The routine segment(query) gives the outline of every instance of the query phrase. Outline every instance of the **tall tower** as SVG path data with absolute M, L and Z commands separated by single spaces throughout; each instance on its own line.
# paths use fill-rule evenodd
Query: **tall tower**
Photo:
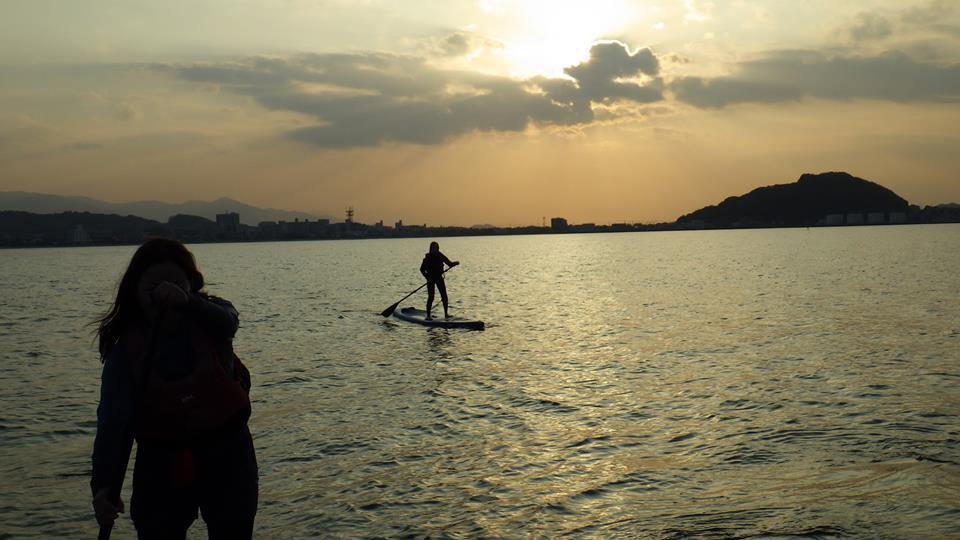
M 354 208 L 351 206 L 346 209 L 346 223 L 353 223 L 354 212 Z

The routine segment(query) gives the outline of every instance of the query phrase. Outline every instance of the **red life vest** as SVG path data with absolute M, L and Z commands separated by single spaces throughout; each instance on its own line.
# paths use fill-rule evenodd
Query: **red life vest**
M 227 373 L 216 343 L 202 332 L 194 330 L 191 337 L 192 351 L 195 359 L 191 372 L 176 380 L 164 380 L 150 364 L 156 360 L 147 357 L 148 351 L 142 334 L 130 335 L 125 344 L 129 357 L 133 362 L 132 371 L 138 392 L 135 433 L 138 440 L 179 441 L 200 438 L 214 433 L 232 418 L 244 412 L 248 415 L 250 408 L 248 378 L 246 387 L 241 375 L 247 370 L 234 354 L 234 376 Z

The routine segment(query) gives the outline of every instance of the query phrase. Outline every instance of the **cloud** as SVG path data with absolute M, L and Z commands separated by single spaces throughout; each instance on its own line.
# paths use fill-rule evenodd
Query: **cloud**
M 141 118 L 142 114 L 139 108 L 129 101 L 121 98 L 112 98 L 98 92 L 92 91 L 83 93 L 82 98 L 85 104 L 105 112 L 110 115 L 122 120 L 136 120 Z
M 289 132 L 291 138 L 321 147 L 333 148 L 378 145 L 390 142 L 437 144 L 450 138 L 473 132 L 520 132 L 531 126 L 574 126 L 596 121 L 591 104 L 620 102 L 649 103 L 663 100 L 657 56 L 647 48 L 631 52 L 620 42 L 595 43 L 588 60 L 565 70 L 570 79 L 538 77 L 522 80 L 462 70 L 443 69 L 433 66 L 425 57 L 384 53 L 307 54 L 278 58 L 258 57 L 232 63 L 156 67 L 206 87 L 214 84 L 223 91 L 250 96 L 266 109 L 299 113 L 315 119 L 316 124 Z M 463 51 L 467 44 L 458 39 L 448 42 L 452 53 Z
M 902 16 L 903 22 L 914 24 L 928 24 L 941 22 L 945 18 L 953 14 L 956 9 L 956 4 L 955 0 L 933 0 L 924 5 L 912 7 L 903 12 Z
M 502 49 L 504 45 L 500 42 L 472 32 L 464 31 L 457 31 L 443 37 L 426 39 L 421 48 L 425 53 L 431 56 L 448 57 L 462 57 L 475 54 L 483 50 L 489 50 Z
M 960 28 L 953 16 L 957 11 L 957 4 L 955 0 L 932 0 L 923 4 L 897 10 L 861 12 L 855 16 L 854 20 L 845 24 L 839 28 L 839 35 L 848 37 L 854 45 L 864 44 L 870 42 L 890 41 L 897 38 L 921 39 L 932 39 L 938 36 L 954 40 L 960 36 Z
M 496 51 L 504 49 L 504 43 L 487 37 L 473 31 L 468 28 L 454 30 L 447 34 L 426 36 L 418 38 L 404 39 L 400 41 L 407 50 L 415 51 L 419 55 L 428 59 L 441 61 L 440 64 L 445 65 L 442 61 L 459 59 L 468 61 L 489 51 Z
M 118 106 L 118 114 L 121 119 L 126 120 L 133 120 L 138 119 L 142 117 L 142 113 L 133 104 L 126 102 L 121 102 Z
M 697 23 L 701 23 L 710 20 L 712 17 L 713 2 L 709 1 L 699 3 L 695 0 L 684 0 L 684 24 Z
M 906 29 L 920 29 L 942 37 L 950 41 L 955 45 L 960 38 L 960 23 L 955 15 L 959 10 L 956 0 L 933 0 L 924 5 L 912 7 L 901 12 L 899 19 Z
M 467 54 L 471 50 L 468 37 L 461 33 L 455 33 L 444 39 L 441 43 L 441 48 L 446 55 L 453 56 L 461 56 Z
M 619 42 L 603 42 L 594 45 L 591 49 L 589 61 L 567 68 L 563 71 L 578 82 L 580 93 L 591 101 L 602 102 L 620 99 L 641 102 L 655 102 L 663 97 L 658 87 L 649 85 L 645 86 L 624 81 L 642 74 L 654 77 L 659 74 L 660 62 L 650 49 L 643 49 L 630 53 L 626 46 Z
M 906 55 L 895 51 L 871 57 L 843 56 L 831 56 L 817 51 L 780 51 L 769 53 L 761 58 L 737 64 L 733 74 L 717 78 L 685 77 L 673 81 L 670 86 L 677 100 L 702 108 L 719 108 L 740 103 L 774 103 L 814 98 L 837 100 L 870 99 L 904 102 L 960 102 L 960 65 L 917 62 Z
M 881 15 L 873 13 L 860 13 L 857 17 L 856 21 L 849 31 L 850 36 L 854 42 L 858 42 L 885 38 L 889 36 L 893 33 L 892 26 L 889 20 L 885 17 Z

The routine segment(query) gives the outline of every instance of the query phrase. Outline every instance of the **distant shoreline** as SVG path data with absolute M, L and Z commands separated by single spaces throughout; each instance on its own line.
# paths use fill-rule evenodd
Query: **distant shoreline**
M 569 223 L 564 217 L 554 217 L 540 226 L 498 227 L 484 224 L 470 227 L 413 225 L 397 221 L 392 227 L 381 221 L 371 225 L 354 221 L 354 207 L 348 207 L 344 221 L 334 222 L 327 218 L 259 221 L 256 226 L 243 224 L 240 211 L 266 212 L 228 199 L 215 201 L 220 207 L 236 205 L 233 209 L 218 210 L 213 220 L 196 214 L 180 213 L 169 216 L 164 222 L 132 214 L 124 215 L 83 211 L 65 211 L 57 213 L 39 213 L 23 210 L 0 210 L 0 248 L 136 245 L 151 237 L 169 237 L 191 244 L 315 240 L 416 238 L 705 230 L 795 228 L 960 223 L 960 204 L 919 207 L 880 185 L 844 172 L 828 172 L 818 174 L 804 173 L 796 182 L 759 187 L 743 195 L 730 197 L 715 205 L 706 206 L 670 222 L 647 224 L 622 222 L 605 225 L 593 223 Z M 20 193 L 20 197 L 61 200 L 53 196 Z
M 430 234 L 426 231 L 422 234 L 317 238 L 233 239 L 183 240 L 186 244 L 194 245 L 213 244 L 248 244 L 356 240 L 385 240 L 420 238 L 456 238 L 510 236 L 564 235 L 575 234 L 607 234 L 630 233 L 718 231 L 788 229 L 825 229 L 918 226 L 941 225 L 956 225 L 960 222 L 921 222 L 919 223 L 888 223 L 845 225 L 821 225 L 799 226 L 793 225 L 775 226 L 715 227 L 681 227 L 674 226 L 664 227 L 659 225 L 643 226 L 629 230 L 602 230 L 600 225 L 594 230 L 553 230 L 548 227 L 525 228 L 521 231 L 512 229 L 496 229 L 497 233 L 487 229 L 472 233 L 461 231 Z M 74 243 L 0 244 L 0 249 L 7 250 L 26 249 L 105 247 L 137 246 L 147 239 L 158 236 L 171 237 L 170 235 L 146 235 L 143 239 L 136 241 Z

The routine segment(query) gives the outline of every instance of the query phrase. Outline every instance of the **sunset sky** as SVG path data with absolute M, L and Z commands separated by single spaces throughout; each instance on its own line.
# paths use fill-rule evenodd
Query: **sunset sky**
M 229 197 L 258 206 L 304 211 L 340 219 L 346 206 L 354 206 L 357 220 L 455 225 L 539 225 L 543 217 L 563 216 L 573 223 L 659 222 L 763 185 L 795 181 L 803 172 L 846 171 L 889 187 L 915 205 L 960 202 L 960 2 L 953 0 L 588 0 L 165 0 L 3 0 L 0 4 L 0 191 L 26 191 L 85 196 L 116 202 L 152 199 L 174 202 Z

